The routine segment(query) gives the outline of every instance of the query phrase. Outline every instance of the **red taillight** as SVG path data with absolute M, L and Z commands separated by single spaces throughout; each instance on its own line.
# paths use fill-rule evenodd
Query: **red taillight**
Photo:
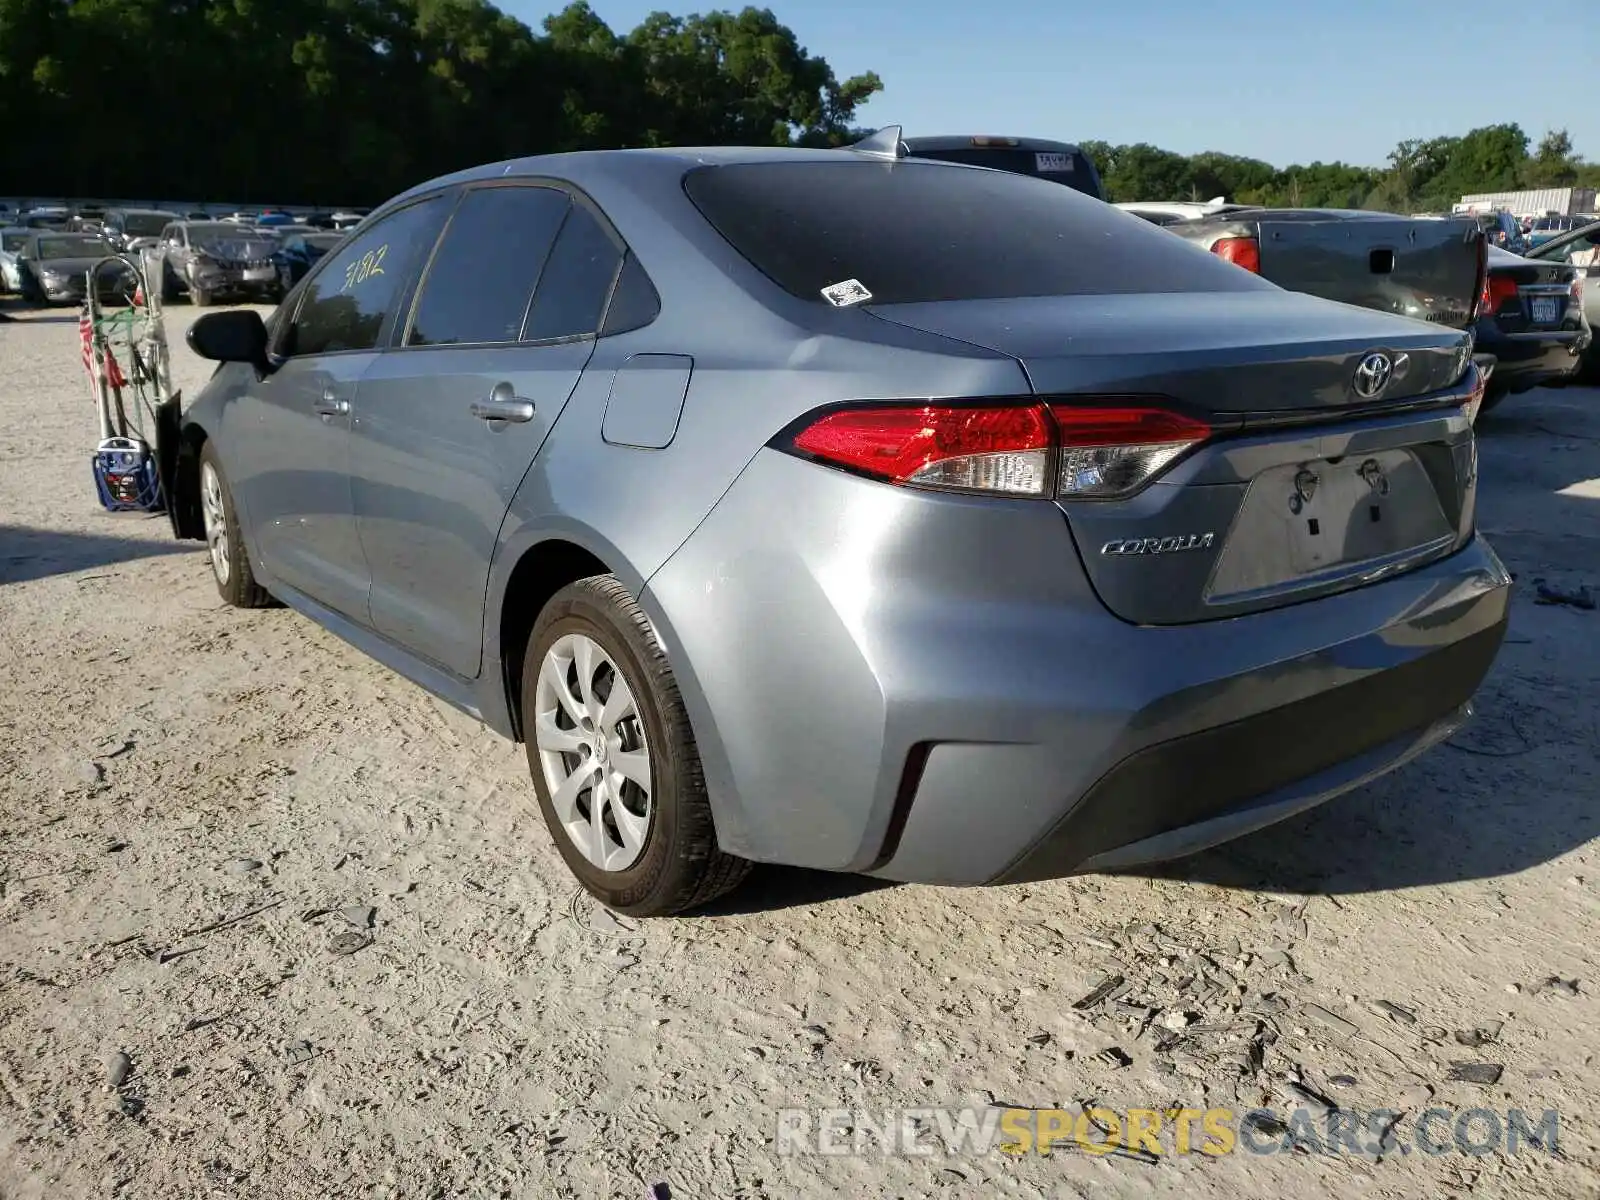
M 1045 404 L 993 406 L 884 404 L 831 410 L 803 427 L 788 443 L 788 448 L 813 460 L 897 484 L 951 491 L 1034 497 L 1099 498 L 1123 496 L 1135 491 L 1212 434 L 1207 424 L 1160 408 L 1142 404 L 1109 406 L 1057 401 Z
M 1516 281 L 1507 277 L 1490 275 L 1486 277 L 1480 306 L 1482 315 L 1495 316 L 1506 302 L 1516 300 L 1518 296 L 1518 286 Z
M 1232 237 L 1221 239 L 1212 246 L 1212 251 L 1220 257 L 1258 275 L 1261 269 L 1259 242 L 1253 238 Z

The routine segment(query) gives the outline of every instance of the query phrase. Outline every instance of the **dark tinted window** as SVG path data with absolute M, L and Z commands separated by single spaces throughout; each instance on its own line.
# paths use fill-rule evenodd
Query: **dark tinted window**
M 651 323 L 660 312 L 659 296 L 651 280 L 636 258 L 630 253 L 626 258 L 606 313 L 602 335 L 610 335 L 640 328 Z
M 586 206 L 574 203 L 540 277 L 533 304 L 523 336 L 524 340 L 540 340 L 596 333 L 623 255 L 621 250 Z
M 375 347 L 387 317 L 410 272 L 416 270 L 420 258 L 430 250 L 449 207 L 446 202 L 438 197 L 415 204 L 385 218 L 319 264 L 320 272 L 310 281 L 281 351 L 296 356 Z
M 1140 220 L 1068 188 L 1009 173 L 971 171 L 933 164 L 811 161 L 694 168 L 685 178 L 685 190 L 713 226 L 749 261 L 793 295 L 823 303 L 822 289 L 855 279 L 877 303 L 894 303 L 1050 295 L 1262 290 L 1273 285 Z
M 571 201 L 565 192 L 543 187 L 496 187 L 468 191 L 455 212 L 424 281 L 407 345 L 514 342 L 519 338 L 536 282 Z

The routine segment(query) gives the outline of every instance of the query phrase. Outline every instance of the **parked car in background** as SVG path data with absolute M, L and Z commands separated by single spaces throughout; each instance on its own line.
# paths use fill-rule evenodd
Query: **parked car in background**
M 216 219 L 209 212 L 202 210 L 191 210 L 184 214 L 184 219 L 194 221 L 208 221 Z
M 269 236 L 280 242 L 289 237 L 304 234 L 322 232 L 315 227 L 304 223 L 290 223 L 271 226 L 257 226 L 253 227 L 259 232 Z
M 250 299 L 273 302 L 281 298 L 277 270 L 272 255 L 277 246 L 275 238 L 237 223 L 180 221 L 168 224 L 157 243 L 144 251 L 146 276 L 159 286 L 161 299 L 168 302 L 185 293 L 195 306 L 204 306 L 223 298 Z
M 343 231 L 354 228 L 365 219 L 365 213 L 354 211 L 340 211 L 332 214 L 329 219 L 333 228 Z
M 18 218 L 18 224 L 33 229 L 66 229 L 72 217 L 71 210 L 65 206 L 53 206 L 37 206 L 23 211 Z
M 35 304 L 81 303 L 87 294 L 87 273 L 98 261 L 114 253 L 113 247 L 96 234 L 68 231 L 34 230 L 18 252 L 17 261 L 20 269 L 19 292 L 25 301 Z M 133 274 L 126 267 L 107 265 L 97 277 L 97 296 L 107 302 L 123 300 L 132 295 Z
M 1114 206 L 1156 225 L 1164 226 L 1183 221 L 1200 219 L 1223 213 L 1246 210 L 1254 206 L 1229 203 L 1220 197 L 1205 202 L 1120 202 Z
M 184 413 L 162 408 L 158 455 L 177 533 L 204 542 L 223 601 L 248 608 L 276 597 L 526 747 L 534 789 L 552 837 L 572 872 L 605 904 L 642 916 L 698 906 L 737 883 L 750 859 L 943 883 L 1019 882 L 1176 857 L 1291 815 L 1397 767 L 1457 731 L 1505 633 L 1510 576 L 1473 527 L 1475 370 L 1466 333 L 1288 292 L 1075 189 L 1005 171 L 856 151 L 767 147 L 588 152 L 497 163 L 423 184 L 381 208 L 311 271 L 268 328 L 254 308 L 206 314 L 188 330 L 190 348 L 222 365 Z
M 1507 396 L 1568 379 L 1578 371 L 1592 336 L 1584 317 L 1582 302 L 1582 281 L 1579 269 L 1569 262 L 1544 262 L 1489 248 L 1487 274 L 1475 327 L 1475 350 L 1495 357 L 1482 408 L 1485 413 L 1500 404 Z
M 1285 288 L 1454 328 L 1467 328 L 1483 284 L 1485 243 L 1473 218 L 1415 218 L 1360 210 L 1245 208 L 1230 206 L 1213 214 L 1166 222 L 1162 228 Z
M 20 269 L 17 262 L 17 254 L 35 231 L 19 226 L 0 227 L 0 293 L 16 293 L 20 291 L 21 284 Z
M 1592 221 L 1556 237 L 1529 252 L 1525 257 L 1535 262 L 1571 265 L 1576 275 L 1574 283 L 1580 289 L 1585 320 L 1591 331 L 1591 342 L 1580 364 L 1578 374 L 1584 381 L 1600 382 L 1600 339 L 1592 336 L 1600 331 L 1600 222 Z
M 286 212 L 268 209 L 263 211 L 254 218 L 252 223 L 259 227 L 264 228 L 287 225 L 295 223 L 295 218 Z
M 136 252 L 159 241 L 160 235 L 167 226 L 182 219 L 174 212 L 156 209 L 114 208 L 106 212 L 101 232 L 110 243 L 122 252 Z
M 1600 220 L 1594 216 L 1548 216 L 1536 218 L 1530 223 L 1527 233 L 1525 254 L 1562 235 Z
M 280 286 L 285 293 L 302 279 L 317 261 L 342 241 L 346 235 L 340 232 L 313 230 L 284 237 L 272 256 L 277 267 Z
M 1105 200 L 1105 192 L 1095 164 L 1078 146 L 1062 142 L 1023 137 L 974 135 L 947 135 L 904 138 L 903 143 L 912 157 L 987 167 L 1061 183 L 1101 200 Z

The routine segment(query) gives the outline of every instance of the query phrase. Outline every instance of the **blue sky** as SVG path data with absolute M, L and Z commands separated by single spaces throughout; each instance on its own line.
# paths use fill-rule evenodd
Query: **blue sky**
M 1263 158 L 1278 165 L 1322 159 L 1378 166 L 1401 139 L 1456 134 L 1481 125 L 1515 120 L 1535 142 L 1549 128 L 1567 127 L 1580 155 L 1600 160 L 1600 22 L 1582 18 L 1582 7 L 1460 6 L 1411 0 L 1278 1 L 1234 0 L 1224 6 L 1157 0 L 1124 3 L 1035 0 L 764 0 L 812 54 L 825 57 L 841 79 L 870 68 L 882 76 L 886 89 L 860 113 L 863 125 L 902 124 L 907 134 L 980 133 L 1151 143 L 1186 154 L 1211 149 Z M 612 28 L 625 33 L 653 10 L 687 13 L 744 6 L 740 3 L 591 0 L 591 6 Z M 535 26 L 559 6 L 548 0 L 499 0 L 499 6 Z M 1546 50 L 1542 71 L 1510 68 L 1521 32 Z

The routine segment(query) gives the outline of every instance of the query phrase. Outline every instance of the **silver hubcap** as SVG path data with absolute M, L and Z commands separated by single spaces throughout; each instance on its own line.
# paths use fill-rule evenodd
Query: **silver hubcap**
M 535 690 L 534 741 L 554 811 L 565 834 L 589 862 L 604 871 L 623 871 L 636 862 L 643 851 L 652 813 L 651 766 L 644 726 L 631 690 L 617 665 L 599 644 L 584 634 L 565 634 L 544 655 Z
M 201 491 L 203 522 L 213 569 L 218 582 L 225 585 L 229 581 L 231 569 L 226 532 L 226 512 L 221 481 L 211 463 L 204 463 L 201 472 Z

